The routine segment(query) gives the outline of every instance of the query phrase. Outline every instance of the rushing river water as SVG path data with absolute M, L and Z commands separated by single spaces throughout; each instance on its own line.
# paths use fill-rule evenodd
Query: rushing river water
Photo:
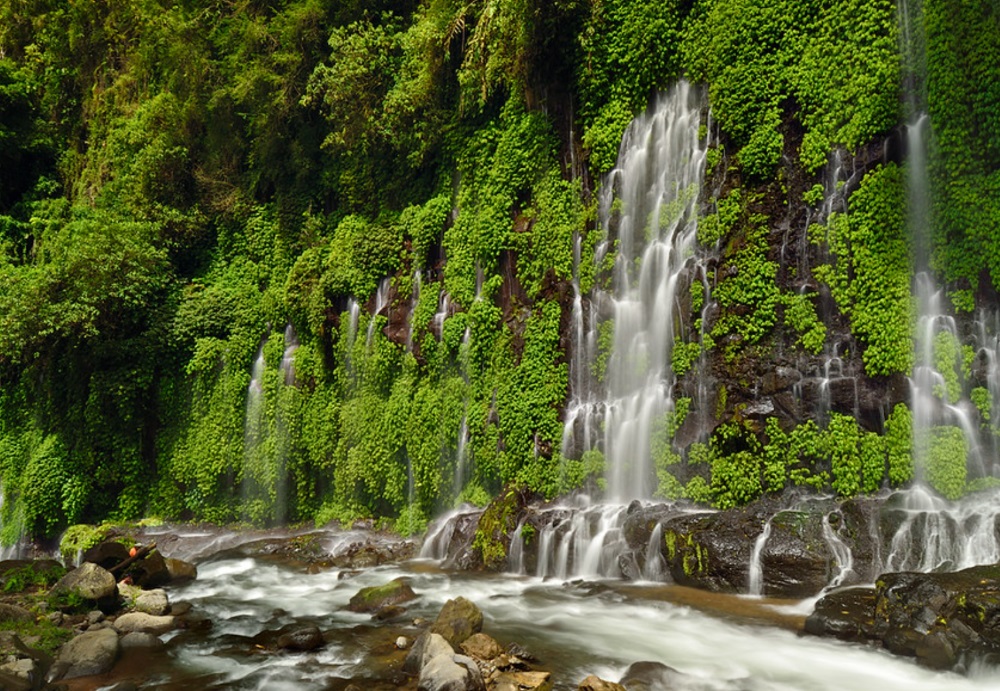
M 310 573 L 303 567 L 245 557 L 204 556 L 211 549 L 201 548 L 198 580 L 170 591 L 171 601 L 192 603 L 194 611 L 214 622 L 207 632 L 184 631 L 173 634 L 160 663 L 144 665 L 145 688 L 343 689 L 351 679 L 362 688 L 387 688 L 403 680 L 398 671 L 403 654 L 392 644 L 400 634 L 412 640 L 421 630 L 412 623 L 415 618 L 433 619 L 447 600 L 461 595 L 478 604 L 485 616 L 484 631 L 504 644 L 517 642 L 539 658 L 539 667 L 552 671 L 556 689 L 573 690 L 590 673 L 615 682 L 633 661 L 660 661 L 690 676 L 677 688 L 715 690 L 896 689 L 903 691 L 1000 688 L 1000 672 L 992 668 L 971 669 L 968 676 L 924 670 L 908 660 L 861 646 L 798 635 L 794 630 L 805 607 L 732 596 L 713 595 L 660 584 L 626 584 L 620 581 L 576 581 L 442 571 L 435 562 L 424 559 L 354 572 L 328 569 Z M 374 623 L 368 614 L 348 612 L 348 600 L 362 587 L 382 584 L 401 575 L 407 577 L 418 596 L 401 622 Z M 270 652 L 253 637 L 295 623 L 315 623 L 324 633 L 328 645 L 310 653 Z M 344 534 L 328 533 L 324 539 L 337 542 Z M 388 680 L 383 686 L 365 678 Z

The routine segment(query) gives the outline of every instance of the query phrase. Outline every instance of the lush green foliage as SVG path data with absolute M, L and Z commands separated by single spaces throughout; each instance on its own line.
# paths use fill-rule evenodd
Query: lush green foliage
M 24 0 L 0 5 L 0 482 L 0 543 L 26 532 L 52 536 L 71 524 L 155 513 L 170 517 L 263 523 L 387 516 L 404 532 L 420 531 L 435 511 L 465 499 L 481 503 L 512 482 L 551 496 L 583 485 L 600 489 L 604 458 L 596 449 L 572 460 L 561 457 L 561 409 L 567 399 L 567 321 L 575 270 L 583 292 L 611 282 L 614 247 L 594 262 L 600 240 L 592 174 L 611 169 L 627 122 L 682 73 L 704 85 L 711 108 L 706 184 L 697 252 L 719 252 L 712 274 L 690 288 L 691 324 L 679 329 L 671 363 L 677 376 L 691 376 L 703 356 L 733 370 L 778 343 L 815 355 L 828 344 L 820 291 L 779 288 L 783 271 L 774 240 L 786 221 L 824 197 L 815 173 L 836 147 L 857 151 L 897 125 L 899 68 L 892 2 L 701 0 L 427 0 L 123 3 Z M 984 294 L 978 280 L 984 267 L 998 286 L 998 178 L 997 9 L 984 0 L 961 4 L 926 0 L 927 100 L 933 124 L 932 161 L 935 261 L 957 308 L 970 313 Z M 730 506 L 795 483 L 848 495 L 911 479 L 910 411 L 897 406 L 880 438 L 839 416 L 790 429 L 746 420 L 720 383 L 713 439 L 680 450 L 672 441 L 692 403 L 682 397 L 657 430 L 655 447 L 661 494 Z M 861 346 L 869 376 L 910 370 L 911 318 L 902 170 L 889 163 L 871 171 L 849 199 L 849 210 L 812 232 L 832 261 L 812 276 L 827 285 Z M 967 345 L 941 337 L 934 353 L 945 380 L 940 395 L 954 401 L 973 384 Z M 946 495 L 965 487 L 953 432 L 933 434 L 929 478 Z M 611 321 L 601 322 L 592 374 L 601 383 L 613 336 Z M 986 425 L 994 404 L 984 388 L 972 393 Z
M 905 201 L 901 169 L 889 164 L 866 175 L 859 188 L 850 198 L 849 214 L 833 214 L 828 224 L 826 240 L 835 259 L 834 264 L 815 267 L 814 275 L 828 284 L 839 308 L 850 317 L 852 331 L 865 347 L 863 357 L 868 375 L 884 375 L 896 372 L 909 372 L 912 362 L 913 310 L 910 299 L 910 277 L 909 246 L 905 230 Z

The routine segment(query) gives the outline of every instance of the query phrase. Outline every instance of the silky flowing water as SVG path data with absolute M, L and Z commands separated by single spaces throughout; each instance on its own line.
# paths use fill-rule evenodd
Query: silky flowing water
M 199 564 L 199 580 L 169 592 L 173 601 L 186 601 L 215 624 L 208 633 L 180 632 L 168 643 L 168 659 L 151 681 L 155 688 L 340 689 L 345 679 L 384 675 L 379 661 L 400 633 L 412 639 L 420 631 L 409 623 L 414 617 L 433 619 L 447 600 L 461 595 L 477 603 L 485 614 L 484 631 L 503 643 L 516 642 L 530 650 L 553 675 L 556 689 L 574 689 L 589 673 L 616 681 L 633 661 L 659 661 L 691 676 L 682 689 L 769 690 L 834 689 L 925 690 L 998 688 L 1000 676 L 994 669 L 972 669 L 969 677 L 923 670 L 911 661 L 860 646 L 801 636 L 783 627 L 795 621 L 780 613 L 789 607 L 656 584 L 625 585 L 612 580 L 574 581 L 443 571 L 427 559 L 366 570 L 354 575 L 335 569 L 308 574 L 301 568 L 249 558 L 209 558 Z M 382 584 L 401 575 L 408 578 L 420 599 L 409 604 L 405 624 L 373 624 L 369 615 L 348 612 L 348 600 L 362 587 Z M 266 652 L 255 648 L 250 637 L 294 623 L 315 623 L 331 641 L 323 648 L 312 653 Z

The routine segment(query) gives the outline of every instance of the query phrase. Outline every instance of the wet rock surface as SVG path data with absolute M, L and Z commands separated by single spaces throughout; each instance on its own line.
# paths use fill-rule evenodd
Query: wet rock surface
M 406 579 L 398 578 L 383 585 L 364 588 L 352 597 L 348 606 L 349 610 L 355 612 L 375 612 L 413 600 L 417 597 L 409 583 Z M 390 615 L 383 618 L 391 618 Z
M 920 664 L 936 669 L 960 668 L 976 659 L 994 662 L 1000 660 L 1000 565 L 974 567 L 952 573 L 921 573 L 905 572 L 885 574 L 878 579 L 875 588 L 857 589 L 834 593 L 820 600 L 805 627 L 806 633 L 838 637 L 846 640 L 870 642 L 884 647 L 894 654 L 915 657 Z

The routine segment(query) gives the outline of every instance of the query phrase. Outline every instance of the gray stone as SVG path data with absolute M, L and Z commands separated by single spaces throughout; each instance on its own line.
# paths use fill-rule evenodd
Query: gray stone
M 160 638 L 152 633 L 134 631 L 125 634 L 121 637 L 120 642 L 122 649 L 157 649 L 162 648 L 166 645 Z
M 415 641 L 404 662 L 404 671 L 410 674 L 418 674 L 423 667 L 434 657 L 442 655 L 450 656 L 454 654 L 454 650 L 447 640 L 438 634 L 428 632 L 424 632 Z
M 460 644 L 460 647 L 463 652 L 471 657 L 483 660 L 491 660 L 499 656 L 504 651 L 499 643 L 494 639 L 486 634 L 480 632 L 471 636 Z
M 418 684 L 418 691 L 485 691 L 485 685 L 481 673 L 473 660 L 464 656 L 442 654 L 432 658 L 421 668 Z
M 87 612 L 86 619 L 88 625 L 93 625 L 98 623 L 104 620 L 104 613 L 98 610 Z
M 57 678 L 70 679 L 83 676 L 101 674 L 110 670 L 114 665 L 119 653 L 120 647 L 119 637 L 113 629 L 103 629 L 98 631 L 88 631 L 74 638 L 64 645 L 59 652 L 56 664 L 61 673 Z
M 136 596 L 134 606 L 137 611 L 157 616 L 166 615 L 170 610 L 170 606 L 166 592 L 162 589 L 144 590 Z
M 175 627 L 175 618 L 171 616 L 156 616 L 141 612 L 131 612 L 120 616 L 114 621 L 114 626 L 119 632 L 126 633 L 136 631 L 157 634 L 164 633 L 171 630 Z
M 323 636 L 318 627 L 312 625 L 307 626 L 303 626 L 279 635 L 277 639 L 277 644 L 279 648 L 302 651 L 307 651 L 316 649 L 326 644 Z
M 102 567 L 86 561 L 81 566 L 66 574 L 54 587 L 53 591 L 72 593 L 86 600 L 99 602 L 111 600 L 117 596 L 117 584 L 113 575 Z
M 472 635 L 481 631 L 483 623 L 483 614 L 475 604 L 461 596 L 445 603 L 437 619 L 431 628 L 432 632 L 441 635 L 453 646 L 457 646 Z
M 180 559 L 170 558 L 166 558 L 165 561 L 168 573 L 173 584 L 178 584 L 197 579 L 197 569 L 195 565 Z

